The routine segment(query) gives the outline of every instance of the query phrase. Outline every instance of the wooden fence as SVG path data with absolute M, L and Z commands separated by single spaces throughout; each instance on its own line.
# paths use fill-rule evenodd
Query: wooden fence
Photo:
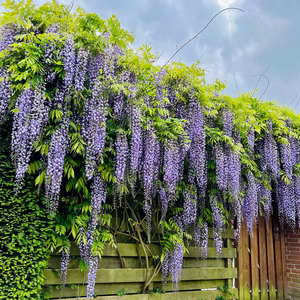
M 154 296 L 156 300 L 191 299 L 199 300 L 202 299 L 215 299 L 222 296 L 226 299 L 238 299 L 237 290 L 234 286 L 235 278 L 237 278 L 237 268 L 234 267 L 234 261 L 236 257 L 236 249 L 232 247 L 232 241 L 234 234 L 232 230 L 226 230 L 223 235 L 224 243 L 223 253 L 220 259 L 217 259 L 215 248 L 213 247 L 212 232 L 208 232 L 210 237 L 209 242 L 208 255 L 207 259 L 200 259 L 200 249 L 195 247 L 189 247 L 189 253 L 185 253 L 181 281 L 179 285 L 179 292 L 173 293 L 172 283 L 168 283 L 165 289 L 165 293 L 160 293 Z M 118 244 L 118 249 L 106 247 L 102 258 L 99 263 L 96 280 L 95 293 L 99 300 L 109 300 L 119 299 L 124 300 L 133 299 L 139 299 L 143 300 L 150 299 L 151 295 L 143 295 L 139 294 L 142 289 L 146 274 L 144 254 L 141 247 L 134 244 Z M 71 259 L 69 265 L 66 286 L 64 289 L 59 289 L 59 277 L 60 257 L 54 254 L 49 261 L 49 268 L 45 270 L 45 289 L 49 291 L 52 290 L 52 299 L 62 298 L 69 299 L 79 298 L 84 300 L 86 295 L 86 289 L 87 273 L 82 272 L 78 267 L 79 261 L 79 251 L 74 247 L 71 251 Z M 162 289 L 161 274 L 160 273 L 153 281 L 149 290 Z M 154 253 L 159 254 L 159 247 L 150 244 L 151 250 Z M 225 286 L 229 287 L 229 292 L 224 292 Z M 120 298 L 117 294 L 125 294 Z
M 239 299 L 244 299 L 263 300 L 268 299 L 273 300 L 277 299 L 282 300 L 286 299 L 287 293 L 286 275 L 284 232 L 280 227 L 276 218 L 274 218 L 267 223 L 265 221 L 263 217 L 259 217 L 258 226 L 253 232 L 253 234 L 250 238 L 245 225 L 242 226 L 238 247 L 238 260 L 239 282 Z

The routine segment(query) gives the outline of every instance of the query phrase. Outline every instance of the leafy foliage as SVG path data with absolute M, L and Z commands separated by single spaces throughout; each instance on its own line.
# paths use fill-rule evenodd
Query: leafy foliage
M 1 127 L 0 132 L 0 233 L 0 295 L 0 299 L 43 299 L 42 288 L 44 279 L 43 270 L 47 265 L 47 260 L 50 254 L 46 247 L 47 241 L 51 236 L 54 223 L 48 216 L 43 198 L 34 191 L 34 183 L 26 178 L 26 185 L 16 197 L 14 194 L 14 181 L 15 175 L 9 159 L 9 133 Z
M 47 203 L 55 222 L 55 232 L 47 243 L 49 249 L 68 252 L 72 238 L 78 244 L 83 266 L 89 266 L 87 297 L 92 297 L 98 261 L 107 242 L 114 246 L 122 235 L 140 243 L 146 253 L 146 241 L 160 241 L 163 250 L 161 259 L 154 270 L 154 276 L 162 264 L 165 279 L 170 271 L 176 287 L 180 279 L 182 260 L 186 243 L 192 239 L 201 246 L 204 257 L 207 249 L 207 227 L 212 225 L 218 254 L 222 251 L 221 233 L 230 220 L 236 220 L 237 234 L 243 217 L 250 233 L 261 211 L 268 219 L 273 209 L 277 210 L 282 223 L 295 227 L 300 221 L 299 165 L 300 161 L 299 129 L 300 117 L 287 108 L 280 108 L 272 102 L 261 101 L 250 94 L 243 94 L 236 98 L 220 94 L 225 85 L 217 80 L 212 84 L 205 83 L 205 74 L 198 62 L 190 66 L 180 63 L 172 63 L 163 69 L 155 64 L 157 57 L 148 46 L 131 49 L 132 35 L 122 28 L 114 15 L 106 21 L 95 14 L 85 13 L 80 7 L 72 14 L 66 6 L 54 1 L 35 7 L 30 0 L 17 2 L 6 0 L 0 22 L 1 26 L 0 74 L 6 84 L 0 84 L 1 122 L 13 114 L 12 137 L 12 156 L 15 169 L 17 190 L 21 189 L 26 172 L 35 177 L 35 183 L 42 191 L 44 184 Z M 64 259 L 62 273 L 67 269 L 67 259 Z M 149 285 L 148 270 L 144 291 Z M 194 237 L 189 233 L 194 228 Z

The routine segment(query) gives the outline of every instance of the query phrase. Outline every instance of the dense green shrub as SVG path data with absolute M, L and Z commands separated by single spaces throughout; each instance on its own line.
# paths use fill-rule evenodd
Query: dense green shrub
M 32 183 L 27 179 L 23 189 L 17 197 L 15 197 L 13 188 L 15 174 L 10 161 L 10 152 L 9 139 L 6 131 L 1 128 L 0 131 L 0 275 L 0 299 L 42 299 L 41 293 L 41 289 L 43 281 L 43 270 L 47 264 L 48 253 L 45 244 L 51 230 L 51 221 L 47 218 L 47 213 L 42 202 L 41 197 L 36 191 Z

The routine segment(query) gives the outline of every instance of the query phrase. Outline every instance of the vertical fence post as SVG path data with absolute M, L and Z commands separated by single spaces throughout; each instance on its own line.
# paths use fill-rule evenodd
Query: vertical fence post
M 251 290 L 250 281 L 251 283 L 250 273 L 250 269 L 249 242 L 249 238 L 247 230 L 245 225 L 243 222 L 241 229 L 239 241 L 238 246 L 238 252 L 239 250 L 238 259 L 239 281 L 239 297 L 240 299 L 249 300 L 251 299 L 250 288 Z
M 276 300 L 276 293 L 275 272 L 275 265 L 274 254 L 273 233 L 272 220 L 271 217 L 268 223 L 266 223 L 266 230 L 267 250 L 267 256 L 268 270 L 269 290 L 269 294 L 270 300 Z
M 258 249 L 258 248 L 257 227 L 255 226 L 252 233 L 251 232 L 250 241 L 250 251 L 251 249 L 250 255 L 251 275 L 251 281 L 252 299 L 254 300 L 258 300 L 260 299 L 259 290 L 259 272 L 258 265 L 259 267 L 258 254 L 259 256 Z
M 260 282 L 261 300 L 268 300 L 268 290 L 267 292 L 268 287 L 267 280 L 268 280 L 267 267 L 267 257 L 266 240 L 265 221 L 264 217 L 260 216 L 259 215 L 258 224 L 258 229 L 259 235 L 258 233 L 259 245 L 259 255 L 260 275 Z

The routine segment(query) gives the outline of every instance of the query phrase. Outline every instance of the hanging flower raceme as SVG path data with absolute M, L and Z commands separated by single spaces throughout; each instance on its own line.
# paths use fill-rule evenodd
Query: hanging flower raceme
M 222 253 L 223 242 L 222 239 L 223 225 L 224 227 L 223 220 L 223 216 L 221 208 L 219 207 L 217 202 L 217 198 L 215 195 L 211 195 L 209 199 L 210 199 L 210 204 L 213 215 L 214 220 L 213 227 L 213 237 L 214 239 L 217 256 L 220 257 Z
M 248 170 L 247 175 L 247 189 L 246 194 L 243 199 L 242 208 L 244 219 L 245 220 L 247 229 L 249 234 L 252 232 L 253 227 L 255 224 L 257 220 L 258 214 L 258 203 L 257 184 L 255 178 L 252 172 Z
M 103 94 L 104 87 L 102 83 L 98 81 L 93 87 L 92 98 L 90 99 L 90 103 L 85 103 L 88 105 L 87 112 L 88 120 L 86 120 L 88 124 L 87 125 L 86 131 L 83 135 L 87 137 L 86 162 L 86 175 L 89 180 L 92 178 L 94 173 L 102 155 L 104 149 L 106 132 L 106 119 L 108 104 L 108 100 Z
M 195 224 L 194 230 L 195 246 L 197 247 L 201 247 L 201 258 L 205 259 L 206 257 L 207 259 L 208 238 L 208 226 L 206 222 L 202 222 L 201 224 Z
M 225 167 L 226 161 L 226 156 L 224 152 L 224 150 L 222 146 L 218 144 L 219 145 L 215 145 L 214 150 L 216 165 L 216 177 L 217 185 L 220 190 L 226 190 L 227 188 L 227 174 Z
M 195 191 L 191 191 L 187 190 L 184 194 L 184 198 L 183 217 L 183 222 L 185 226 L 186 227 L 190 225 L 191 224 L 195 223 L 195 222 L 197 215 L 197 193 L 196 195 Z
M 72 87 L 74 77 L 75 69 L 75 49 L 73 36 L 70 36 L 66 39 L 63 54 L 64 65 L 65 73 L 65 88 L 70 91 L 71 85 Z
M 89 53 L 89 51 L 84 49 L 80 48 L 78 54 L 76 58 L 75 71 L 74 87 L 76 92 L 81 92 L 84 86 L 85 78 L 86 71 Z
M 60 286 L 61 284 L 64 288 L 65 286 L 67 277 L 67 273 L 69 261 L 70 255 L 70 246 L 69 248 L 65 250 L 64 248 L 62 251 L 61 261 L 60 276 Z
M 159 144 L 159 143 L 154 130 L 153 126 L 150 121 L 148 126 L 148 128 L 145 133 L 145 141 L 143 159 L 142 165 L 143 173 L 143 180 L 145 199 L 147 201 L 149 200 L 152 194 L 153 190 L 153 184 L 155 172 L 155 166 L 156 156 L 155 156 L 157 152 L 156 150 Z
M 175 193 L 176 185 L 179 179 L 179 148 L 177 142 L 173 140 L 168 140 L 166 143 L 165 147 L 164 160 L 164 181 L 168 189 L 168 191 L 170 195 L 174 195 Z
M 298 228 L 300 228 L 300 176 L 298 175 L 296 175 L 294 179 L 294 184 L 295 198 L 296 212 L 298 220 Z
M 280 169 L 279 156 L 277 144 L 273 136 L 273 126 L 271 121 L 269 121 L 268 126 L 268 130 L 265 135 L 264 146 L 263 152 L 260 154 L 264 157 L 262 158 L 265 163 L 265 165 L 271 172 L 274 177 L 274 178 L 278 178 L 280 175 Z
M 45 86 L 39 86 L 34 89 L 36 90 L 29 89 L 22 91 L 16 102 L 16 106 L 17 110 L 14 116 L 13 124 L 12 147 L 12 159 L 16 167 L 16 184 L 17 190 L 21 185 L 29 164 L 31 154 L 33 150 L 34 143 L 38 140 L 43 129 L 48 119 L 49 107 L 46 102 L 45 97 Z
M 251 127 L 251 128 L 247 133 L 247 138 L 248 146 L 252 152 L 253 150 L 254 152 L 255 136 L 255 131 L 253 127 Z
M 118 134 L 116 142 L 116 166 L 115 173 L 118 192 L 120 192 L 121 188 L 125 181 L 126 170 L 129 152 L 127 138 L 125 133 L 123 132 L 122 132 Z
M 265 217 L 267 221 L 270 219 L 272 212 L 272 195 L 271 190 L 264 185 L 265 184 L 260 183 L 258 186 L 258 197 L 259 203 L 262 203 L 262 205 Z M 270 187 L 271 185 L 271 180 L 269 176 L 268 181 Z
M 173 251 L 167 254 L 162 264 L 162 281 L 164 286 L 166 285 L 168 276 L 171 275 L 172 284 L 173 290 L 177 291 L 178 289 L 178 285 L 181 279 L 181 275 L 183 262 L 183 246 L 180 244 L 176 244 Z
M 206 147 L 205 140 L 206 136 L 204 126 L 204 118 L 200 102 L 192 98 L 190 103 L 189 112 L 189 121 L 190 123 L 189 134 L 191 142 L 190 145 L 190 163 L 191 167 L 196 179 L 197 185 L 202 193 L 204 193 L 206 188 L 207 182 L 207 170 Z
M 89 269 L 87 283 L 87 298 L 91 300 L 94 299 L 95 281 L 96 283 L 97 270 L 99 258 L 97 255 L 92 255 L 89 260 Z
M 1 40 L 0 41 L 0 51 L 7 49 L 7 47 L 15 42 L 15 37 L 17 34 L 17 32 L 14 26 L 10 26 L 8 25 L 6 26 L 2 26 L 0 29 Z
M 5 120 L 5 116 L 7 112 L 9 106 L 9 102 L 11 97 L 11 84 L 7 77 L 8 77 L 8 74 L 6 69 L 0 68 L 0 114 L 0 125 L 3 124 L 4 120 Z
M 59 199 L 63 174 L 64 169 L 63 169 L 68 143 L 68 133 L 69 119 L 65 116 L 63 121 L 58 129 L 55 130 L 52 136 L 47 157 L 47 168 L 45 184 L 45 190 L 46 200 L 48 204 L 50 212 L 55 213 L 57 208 Z
M 142 156 L 143 144 L 142 130 L 141 123 L 141 110 L 139 106 L 134 103 L 134 101 L 133 100 L 131 119 L 131 124 L 132 136 L 131 140 L 130 157 L 130 172 L 132 189 L 134 187 L 135 181 L 141 160 Z
M 227 136 L 232 137 L 233 121 L 233 116 L 232 112 L 228 109 L 226 109 L 223 113 L 223 128 L 224 132 Z
M 295 197 L 294 185 L 291 183 L 288 184 L 287 182 L 281 179 L 279 179 L 276 188 L 276 196 L 278 204 L 278 213 L 281 224 L 288 224 L 291 228 L 295 228 L 296 224 L 296 213 L 297 211 Z
M 285 171 L 286 175 L 290 181 L 292 179 L 294 163 L 293 165 L 293 157 L 291 145 L 290 143 L 286 144 L 285 143 L 281 143 L 280 145 L 281 163 L 282 161 L 283 170 Z

